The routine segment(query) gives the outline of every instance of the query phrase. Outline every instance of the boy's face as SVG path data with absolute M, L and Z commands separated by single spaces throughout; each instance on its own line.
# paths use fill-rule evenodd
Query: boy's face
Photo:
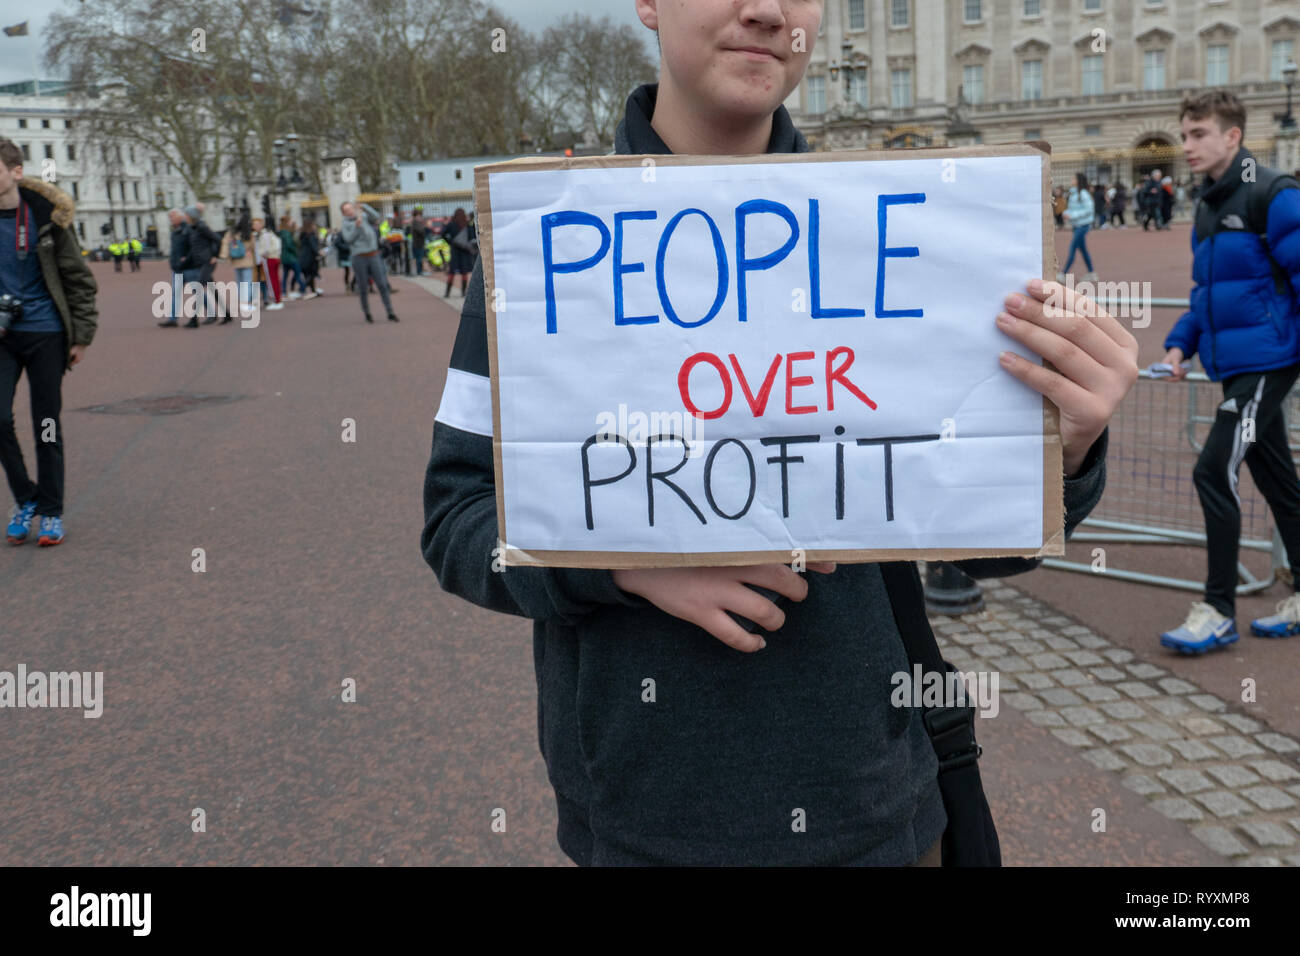
M 645 25 L 658 32 L 665 78 L 696 102 L 711 108 L 707 111 L 760 117 L 772 113 L 797 86 L 807 66 L 822 17 L 824 0 L 636 0 L 638 14 Z
M 1194 173 L 1204 173 L 1219 170 L 1234 157 L 1240 144 L 1241 134 L 1240 129 L 1234 126 L 1224 131 L 1216 115 L 1212 114 L 1200 119 L 1194 119 L 1185 115 L 1181 122 L 1181 134 L 1184 151 L 1190 170 Z
M 23 178 L 23 167 L 20 165 L 12 167 L 7 166 L 2 162 L 0 162 L 0 194 L 8 192 L 11 188 Z

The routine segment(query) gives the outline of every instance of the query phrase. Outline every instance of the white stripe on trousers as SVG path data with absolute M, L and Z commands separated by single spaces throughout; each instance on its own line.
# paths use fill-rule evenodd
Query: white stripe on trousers
M 1247 446 L 1251 443 L 1243 441 L 1244 422 L 1249 418 L 1253 421 L 1261 399 L 1266 379 L 1266 375 L 1261 375 L 1253 398 L 1247 402 L 1240 415 L 1234 434 L 1233 446 L 1228 465 L 1228 477 L 1230 488 L 1240 510 L 1241 504 L 1238 488 L 1239 480 L 1239 468 L 1249 450 Z

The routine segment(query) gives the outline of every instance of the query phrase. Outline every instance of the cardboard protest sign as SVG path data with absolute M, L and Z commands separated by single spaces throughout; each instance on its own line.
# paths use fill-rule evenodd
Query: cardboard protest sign
M 1007 348 L 1040 362 L 994 326 L 1005 295 L 1053 271 L 1047 152 L 1027 144 L 997 147 L 716 158 L 616 156 L 580 159 L 532 159 L 478 167 L 476 185 L 488 314 L 498 521 L 505 563 L 600 568 L 834 560 L 857 561 L 1063 553 L 1062 459 L 1055 407 L 999 367 L 998 354 Z

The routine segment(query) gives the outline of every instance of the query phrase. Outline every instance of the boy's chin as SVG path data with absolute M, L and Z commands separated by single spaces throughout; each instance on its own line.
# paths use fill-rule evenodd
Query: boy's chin
M 719 114 L 729 116 L 762 119 L 774 113 L 784 101 L 781 88 L 774 83 L 767 87 L 761 82 L 732 81 L 720 84 L 709 90 L 709 99 L 713 101 Z

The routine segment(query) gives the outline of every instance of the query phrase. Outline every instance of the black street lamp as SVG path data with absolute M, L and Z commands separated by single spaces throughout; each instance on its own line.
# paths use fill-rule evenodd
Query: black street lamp
M 1284 113 L 1274 115 L 1280 122 L 1282 130 L 1295 129 L 1297 124 L 1292 111 L 1292 93 L 1298 70 L 1297 64 L 1293 60 L 1289 60 L 1283 67 L 1282 72 L 1287 93 L 1286 109 Z
M 846 103 L 851 100 L 853 81 L 856 77 L 859 81 L 866 79 L 866 66 L 857 61 L 853 44 L 846 40 L 841 45 L 842 62 L 832 60 L 829 67 L 829 72 L 833 83 L 843 72 L 845 99 Z

